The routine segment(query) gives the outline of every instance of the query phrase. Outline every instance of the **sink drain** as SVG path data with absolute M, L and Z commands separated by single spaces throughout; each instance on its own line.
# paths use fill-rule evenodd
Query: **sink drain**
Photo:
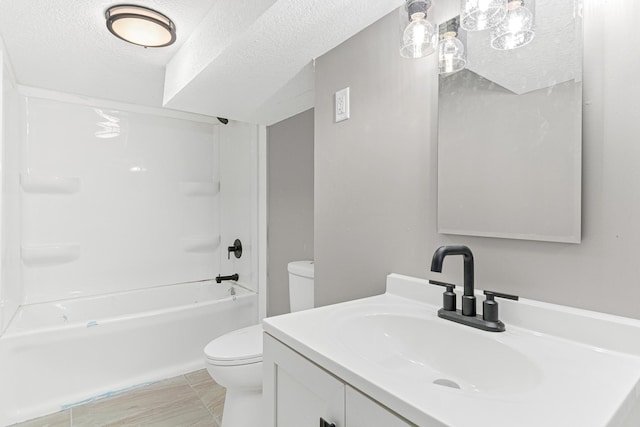
M 435 384 L 456 389 L 461 389 L 461 387 L 455 382 L 451 380 L 440 378 L 442 379 L 437 379 L 432 382 Z

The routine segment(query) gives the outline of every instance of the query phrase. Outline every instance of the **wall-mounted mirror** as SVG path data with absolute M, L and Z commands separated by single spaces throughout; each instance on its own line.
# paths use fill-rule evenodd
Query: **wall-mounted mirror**
M 512 50 L 496 50 L 491 46 L 492 30 L 467 31 L 459 27 L 457 36 L 466 47 L 466 67 L 460 71 L 439 76 L 438 163 L 438 229 L 440 233 L 574 243 L 579 243 L 581 236 L 581 137 L 582 111 L 582 25 L 579 1 L 525 0 L 524 5 L 531 9 L 534 19 L 534 38 L 526 45 Z M 441 32 L 451 30 L 451 20 L 441 26 Z

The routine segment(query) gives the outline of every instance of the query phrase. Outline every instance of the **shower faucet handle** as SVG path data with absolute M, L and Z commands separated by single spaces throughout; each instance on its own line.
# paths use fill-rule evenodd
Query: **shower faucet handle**
M 228 249 L 228 259 L 230 259 L 230 256 L 233 251 L 235 257 L 239 259 L 242 255 L 242 244 L 240 240 L 236 239 L 234 242 L 233 246 L 229 246 Z

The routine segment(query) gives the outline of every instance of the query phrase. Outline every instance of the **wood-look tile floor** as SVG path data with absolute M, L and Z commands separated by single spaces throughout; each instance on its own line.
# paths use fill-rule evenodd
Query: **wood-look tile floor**
M 172 378 L 109 397 L 79 405 L 60 412 L 14 425 L 11 427 L 75 427 L 128 426 L 187 427 L 220 427 L 225 396 L 225 389 L 213 381 L 205 370 L 199 370 L 188 374 Z

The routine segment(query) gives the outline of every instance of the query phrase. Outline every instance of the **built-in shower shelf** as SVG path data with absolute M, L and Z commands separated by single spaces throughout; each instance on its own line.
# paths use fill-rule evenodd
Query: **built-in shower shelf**
M 188 196 L 202 197 L 203 196 L 214 196 L 218 194 L 220 190 L 220 185 L 219 181 L 215 181 L 211 182 L 181 182 L 180 189 L 182 193 Z
M 200 236 L 196 237 L 183 238 L 181 241 L 181 246 L 184 251 L 190 253 L 212 253 L 218 250 L 220 246 L 221 242 L 221 236 Z
M 29 267 L 39 267 L 54 266 L 69 263 L 77 260 L 80 256 L 80 244 L 52 244 L 50 245 L 27 245 L 21 247 L 21 255 L 23 263 Z
M 78 177 L 49 176 L 43 175 L 20 174 L 20 182 L 23 189 L 26 193 L 41 194 L 71 194 L 76 193 L 80 190 L 81 179 Z

